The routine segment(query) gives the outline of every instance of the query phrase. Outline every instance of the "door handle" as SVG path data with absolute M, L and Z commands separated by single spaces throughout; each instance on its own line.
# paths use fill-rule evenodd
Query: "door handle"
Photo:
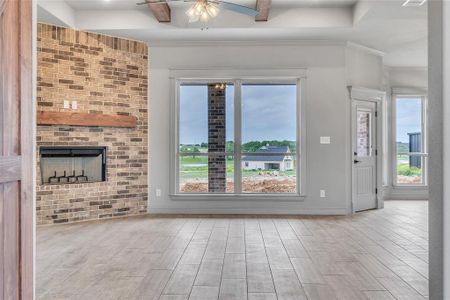
M 354 162 L 354 164 L 360 163 L 361 161 L 355 159 L 353 162 Z

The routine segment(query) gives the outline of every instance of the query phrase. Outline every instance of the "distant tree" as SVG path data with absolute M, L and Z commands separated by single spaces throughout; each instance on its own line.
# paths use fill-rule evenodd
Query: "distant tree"
M 397 152 L 400 153 L 408 153 L 409 151 L 409 143 L 397 142 Z
M 229 153 L 233 153 L 234 151 L 234 142 L 232 141 L 228 141 L 226 144 L 226 152 Z
M 244 143 L 241 147 L 243 152 L 255 152 L 261 148 L 261 147 L 266 145 L 258 141 L 249 141 L 251 142 Z
M 295 152 L 296 150 L 296 142 L 294 141 L 282 140 L 284 141 L 276 140 L 266 140 L 264 141 L 252 141 L 242 144 L 242 147 L 241 147 L 244 152 L 255 152 L 265 146 L 288 146 L 291 152 Z
M 226 152 L 229 153 L 234 153 L 234 142 L 232 141 L 227 141 L 226 144 Z M 232 156 L 227 156 L 228 159 L 232 159 Z
M 191 151 L 193 154 L 193 158 L 194 158 L 197 156 L 195 155 L 202 152 L 198 149 L 200 148 L 194 147 L 193 147 Z

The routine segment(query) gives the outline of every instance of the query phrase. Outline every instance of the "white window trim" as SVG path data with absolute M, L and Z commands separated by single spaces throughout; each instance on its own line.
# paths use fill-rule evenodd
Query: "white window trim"
M 391 158 L 392 164 L 391 171 L 393 188 L 398 189 L 415 189 L 419 190 L 428 188 L 428 143 L 427 145 L 428 125 L 427 115 L 428 107 L 428 100 L 427 89 L 423 88 L 396 87 L 392 89 L 392 94 L 391 138 L 392 155 Z M 397 98 L 405 98 L 407 97 L 418 97 L 422 98 L 422 122 L 421 126 L 422 134 L 422 145 L 423 149 L 421 155 L 424 159 L 422 170 L 423 182 L 422 184 L 403 184 L 397 182 L 397 146 L 396 142 L 397 138 Z
M 305 108 L 306 98 L 306 69 L 241 69 L 237 68 L 231 69 L 218 68 L 190 69 L 179 68 L 170 70 L 170 84 L 171 101 L 170 134 L 171 138 L 170 151 L 170 197 L 174 200 L 256 200 L 263 200 L 302 201 L 306 196 L 306 119 Z M 241 134 L 241 86 L 243 82 L 248 83 L 297 83 L 297 149 L 296 158 L 298 162 L 297 173 L 297 193 L 276 194 L 238 193 L 217 194 L 209 193 L 179 193 L 178 171 L 179 163 L 178 147 L 179 143 L 179 90 L 181 83 L 211 83 L 217 81 L 234 83 L 235 89 L 235 152 L 240 154 Z M 241 155 L 235 155 L 235 170 L 241 168 Z M 235 172 L 235 184 L 241 185 L 241 172 Z M 239 185 L 236 190 L 241 190 Z

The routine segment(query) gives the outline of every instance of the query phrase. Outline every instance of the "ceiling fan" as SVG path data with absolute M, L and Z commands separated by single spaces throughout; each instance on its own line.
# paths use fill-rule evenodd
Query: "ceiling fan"
M 211 18 L 216 17 L 221 9 L 232 11 L 254 17 L 260 13 L 256 10 L 242 5 L 220 0 L 146 0 L 142 2 L 136 4 L 138 5 L 153 4 L 172 2 L 181 2 L 192 3 L 192 5 L 186 12 L 189 18 L 190 23 L 199 21 L 206 22 Z

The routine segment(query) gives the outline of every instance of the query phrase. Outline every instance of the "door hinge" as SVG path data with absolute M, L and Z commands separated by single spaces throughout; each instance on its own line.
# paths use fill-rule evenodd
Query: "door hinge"
M 375 117 L 378 117 L 378 113 L 379 112 L 375 111 Z
M 375 194 L 378 194 L 378 188 L 375 189 Z
M 376 148 L 375 153 L 376 157 L 378 154 L 378 150 Z

